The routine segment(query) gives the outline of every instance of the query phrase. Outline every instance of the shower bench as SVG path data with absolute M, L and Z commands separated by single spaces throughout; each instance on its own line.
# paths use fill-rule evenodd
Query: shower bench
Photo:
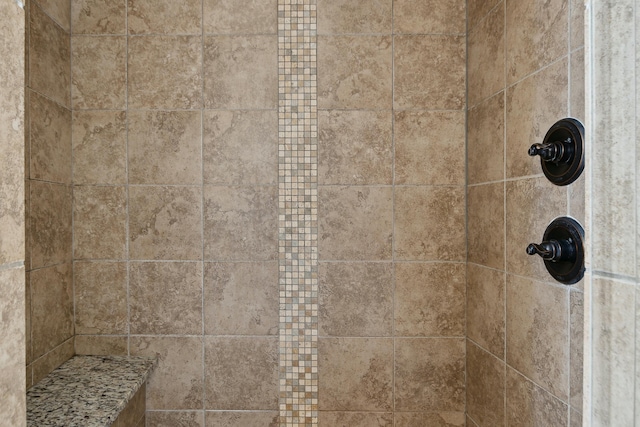
M 133 427 L 144 426 L 146 381 L 156 365 L 157 359 L 146 357 L 109 356 L 82 356 L 78 355 L 71 358 L 27 391 L 27 427 Z

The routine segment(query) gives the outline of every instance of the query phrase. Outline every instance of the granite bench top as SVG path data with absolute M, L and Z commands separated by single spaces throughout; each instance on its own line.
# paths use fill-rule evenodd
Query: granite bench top
M 27 391 L 27 427 L 99 427 L 110 426 L 137 391 L 146 381 L 156 364 L 156 359 L 147 357 L 107 356 L 74 356 Z

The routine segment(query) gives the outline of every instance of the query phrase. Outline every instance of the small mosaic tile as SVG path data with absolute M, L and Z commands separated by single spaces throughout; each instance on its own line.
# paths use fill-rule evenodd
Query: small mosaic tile
M 318 222 L 317 213 L 318 191 L 317 180 L 318 172 L 317 143 L 318 139 L 317 86 L 317 51 L 316 0 L 278 0 L 279 127 L 279 213 L 278 226 L 279 230 L 280 374 L 280 426 L 317 426 L 318 380 Z

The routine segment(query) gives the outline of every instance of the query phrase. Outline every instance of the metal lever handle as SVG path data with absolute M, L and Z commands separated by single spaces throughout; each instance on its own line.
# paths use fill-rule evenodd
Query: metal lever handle
M 550 162 L 556 162 L 560 161 L 563 157 L 565 153 L 565 144 L 558 142 L 549 142 L 540 144 L 537 143 L 532 145 L 529 149 L 528 153 L 531 157 L 538 155 L 545 161 Z
M 537 254 L 545 260 L 551 261 L 555 260 L 561 250 L 558 241 L 551 241 L 549 242 L 542 242 L 541 244 L 537 244 L 533 243 L 529 244 L 526 250 L 528 255 L 533 255 Z

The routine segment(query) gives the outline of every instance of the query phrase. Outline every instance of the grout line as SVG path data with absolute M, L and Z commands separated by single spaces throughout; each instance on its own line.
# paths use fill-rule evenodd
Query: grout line
M 205 200 L 204 184 L 205 182 L 204 173 L 204 149 L 205 125 L 204 121 L 205 97 L 205 69 L 204 12 L 204 1 L 201 0 L 201 75 L 200 139 L 200 156 L 201 178 L 200 188 L 201 194 L 200 218 L 201 252 L 201 270 L 201 312 L 202 372 L 202 383 L 203 387 L 202 394 L 202 405 L 203 410 L 207 410 L 206 363 L 205 323 L 206 322 L 205 303 L 205 220 L 204 214 Z

